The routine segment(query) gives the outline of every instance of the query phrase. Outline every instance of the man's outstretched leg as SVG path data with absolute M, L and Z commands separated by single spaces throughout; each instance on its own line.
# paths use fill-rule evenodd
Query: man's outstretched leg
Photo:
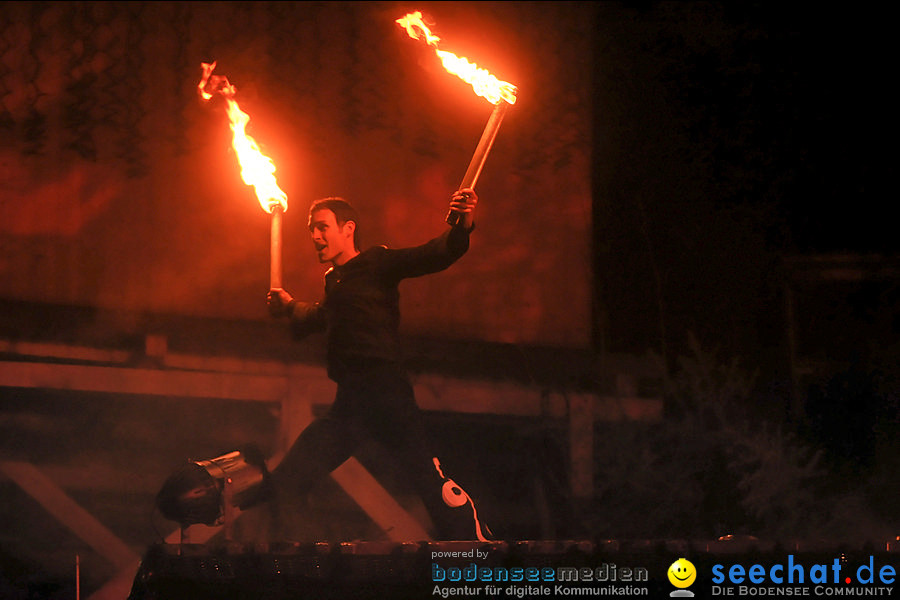
M 277 467 L 271 473 L 272 492 L 271 503 L 272 517 L 274 528 L 284 530 L 289 519 L 287 512 L 290 499 L 295 506 L 306 499 L 306 495 L 322 480 L 351 456 L 359 438 L 346 420 L 328 415 L 314 421 L 299 435 Z

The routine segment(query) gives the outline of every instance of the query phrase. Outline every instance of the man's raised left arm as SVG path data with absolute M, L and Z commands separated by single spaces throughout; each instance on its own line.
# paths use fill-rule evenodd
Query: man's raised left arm
M 451 227 L 439 236 L 419 246 L 392 250 L 387 251 L 388 270 L 399 278 L 416 277 L 446 269 L 467 252 L 469 245 L 469 236 L 474 227 L 474 212 L 478 199 L 473 189 L 461 189 L 451 194 L 449 211 L 460 215 L 459 223 Z

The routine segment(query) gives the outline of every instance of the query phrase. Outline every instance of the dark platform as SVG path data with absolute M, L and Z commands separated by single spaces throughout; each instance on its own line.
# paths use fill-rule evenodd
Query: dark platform
M 880 568 L 900 570 L 900 555 L 895 542 L 851 546 L 836 544 L 773 544 L 751 539 L 711 541 L 633 541 L 409 542 L 282 543 L 259 546 L 228 544 L 219 546 L 162 544 L 149 547 L 136 576 L 129 600 L 344 599 L 420 599 L 436 597 L 550 598 L 600 596 L 668 597 L 675 589 L 668 579 L 669 566 L 683 556 L 694 564 L 698 578 L 689 588 L 696 598 L 742 596 L 738 583 L 713 581 L 714 565 L 727 575 L 735 564 L 748 571 L 752 565 L 762 565 L 765 581 L 753 584 L 746 577 L 742 584 L 753 588 L 752 595 L 773 595 L 776 588 L 793 587 L 792 595 L 831 596 L 837 589 L 864 588 L 870 594 L 877 588 L 895 587 L 878 581 Z M 575 567 L 577 580 L 560 581 L 560 568 Z M 512 575 L 516 567 L 522 568 L 520 581 L 497 581 L 498 574 Z M 873 581 L 864 582 L 868 565 L 874 566 Z M 774 575 L 784 578 L 780 583 L 767 578 Z M 814 581 L 827 575 L 828 582 Z

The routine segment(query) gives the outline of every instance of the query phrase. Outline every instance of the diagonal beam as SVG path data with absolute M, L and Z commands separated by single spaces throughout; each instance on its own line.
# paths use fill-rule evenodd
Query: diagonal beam
M 140 558 L 132 549 L 83 508 L 74 501 L 58 486 L 36 467 L 30 463 L 18 461 L 0 461 L 0 470 L 47 510 L 50 514 L 103 557 L 120 569 L 132 564 Z
M 419 522 L 407 512 L 371 474 L 368 470 L 354 458 L 350 458 L 331 473 L 332 477 L 385 533 L 393 541 L 424 541 L 432 539 Z

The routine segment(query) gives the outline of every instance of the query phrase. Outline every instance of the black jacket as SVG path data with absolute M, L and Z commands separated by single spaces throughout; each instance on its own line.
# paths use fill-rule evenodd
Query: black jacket
M 421 246 L 397 249 L 380 246 L 366 250 L 344 264 L 330 268 L 325 275 L 325 299 L 321 302 L 311 303 L 297 302 L 293 308 L 291 319 L 292 330 L 296 336 L 303 337 L 314 332 L 325 331 L 327 340 L 328 375 L 337 382 L 346 374 L 361 371 L 373 364 L 400 362 L 399 324 L 400 320 L 398 285 L 402 279 L 416 277 L 444 270 L 465 254 L 469 246 L 469 232 L 461 227 L 454 227 Z

